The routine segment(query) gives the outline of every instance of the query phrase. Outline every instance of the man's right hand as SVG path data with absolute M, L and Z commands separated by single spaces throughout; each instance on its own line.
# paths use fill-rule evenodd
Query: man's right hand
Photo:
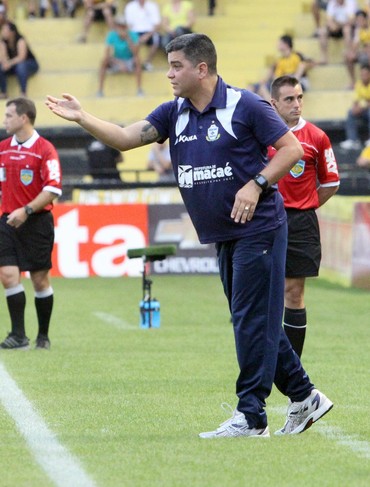
M 59 99 L 55 97 L 48 95 L 45 103 L 51 111 L 62 118 L 71 121 L 79 122 L 81 118 L 82 107 L 79 101 L 73 96 L 64 92 L 62 95 L 63 99 Z

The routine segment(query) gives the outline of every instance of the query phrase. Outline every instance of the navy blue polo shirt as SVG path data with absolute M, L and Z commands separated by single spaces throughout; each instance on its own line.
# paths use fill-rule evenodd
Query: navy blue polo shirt
M 251 92 L 229 86 L 219 77 L 215 93 L 211 102 L 200 114 L 188 99 L 178 98 L 160 105 L 146 118 L 158 131 L 163 140 L 169 138 L 172 163 L 180 191 L 201 243 L 220 242 L 244 237 L 277 228 L 285 221 L 286 217 L 282 198 L 276 189 L 261 197 L 252 220 L 244 224 L 234 222 L 230 215 L 233 207 L 236 192 L 264 168 L 267 163 L 267 147 L 275 142 L 288 131 L 288 127 L 283 123 L 270 104 Z

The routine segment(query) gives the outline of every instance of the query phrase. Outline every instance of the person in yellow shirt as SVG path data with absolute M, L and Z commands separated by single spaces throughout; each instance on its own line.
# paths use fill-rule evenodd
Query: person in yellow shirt
M 314 64 L 312 60 L 305 59 L 303 55 L 295 51 L 293 47 L 293 38 L 289 35 L 282 35 L 279 39 L 277 48 L 280 54 L 277 60 L 269 66 L 268 71 L 265 78 L 258 83 L 249 85 L 248 89 L 258 94 L 269 102 L 270 100 L 270 87 L 273 80 L 284 75 L 291 75 L 298 79 L 304 91 L 308 89 L 308 83 L 307 72 Z
M 180 35 L 184 34 L 191 33 L 195 20 L 195 13 L 193 5 L 191 1 L 183 0 L 171 0 L 163 6 L 162 13 L 162 28 L 163 34 L 161 39 L 161 43 L 163 50 L 171 40 Z
M 346 136 L 346 140 L 340 143 L 340 148 L 348 150 L 357 150 L 361 148 L 362 144 L 359 137 L 359 127 L 360 123 L 366 123 L 368 130 L 368 140 L 365 144 L 370 143 L 370 65 L 362 65 L 360 71 L 360 77 L 355 86 L 352 105 L 347 114 L 345 126 Z
M 345 62 L 350 78 L 350 88 L 354 89 L 355 81 L 355 64 L 358 63 L 361 65 L 366 64 L 370 64 L 370 26 L 368 13 L 364 10 L 359 10 L 356 12 L 355 23 L 355 27 L 353 39 L 349 50 L 345 52 Z
M 370 144 L 369 146 L 365 146 L 356 160 L 356 164 L 361 167 L 366 168 L 370 168 Z

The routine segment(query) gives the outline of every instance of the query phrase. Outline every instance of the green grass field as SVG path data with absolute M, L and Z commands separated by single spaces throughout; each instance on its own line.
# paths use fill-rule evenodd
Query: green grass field
M 203 440 L 198 438 L 198 432 L 213 429 L 227 417 L 219 406 L 223 401 L 235 406 L 235 382 L 237 371 L 232 331 L 227 306 L 218 277 L 153 276 L 153 294 L 160 301 L 162 325 L 159 329 L 142 330 L 139 326 L 139 302 L 141 298 L 141 278 L 76 280 L 54 279 L 55 305 L 51 334 L 52 351 L 0 352 L 0 362 L 64 448 L 75 458 L 91 480 L 90 484 L 81 482 L 71 473 L 70 480 L 57 483 L 41 467 L 9 413 L 0 405 L 1 436 L 0 447 L 0 486 L 5 487 L 78 487 L 88 485 L 103 487 L 281 487 L 296 487 L 318 485 L 322 487 L 366 487 L 370 485 L 369 292 L 334 286 L 321 279 L 308 281 L 306 294 L 309 322 L 303 362 L 315 385 L 331 398 L 335 405 L 333 410 L 304 434 L 293 437 L 277 437 L 272 435 L 270 439 L 231 439 Z M 268 400 L 267 409 L 271 433 L 283 425 L 287 399 L 275 390 Z M 28 300 L 27 313 L 27 333 L 33 341 L 36 333 L 36 322 L 30 283 L 25 281 Z M 1 333 L 5 336 L 9 330 L 5 299 L 0 302 Z M 36 432 L 36 450 L 41 457 L 48 456 L 52 449 Z

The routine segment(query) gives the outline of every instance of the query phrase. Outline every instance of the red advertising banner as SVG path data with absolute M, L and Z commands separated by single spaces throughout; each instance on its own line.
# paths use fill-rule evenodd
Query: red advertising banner
M 354 214 L 353 237 L 353 257 L 352 282 L 354 286 L 363 288 L 370 289 L 370 203 L 366 202 L 360 202 L 355 204 Z
M 142 271 L 142 264 L 141 259 L 127 259 L 127 249 L 146 247 L 148 240 L 148 207 L 144 204 L 98 205 L 79 205 L 57 204 L 53 211 L 55 223 L 55 244 L 53 254 L 53 267 L 51 275 L 72 278 L 79 278 L 93 276 L 109 277 L 132 276 L 140 276 Z
M 370 289 L 370 198 L 363 196 L 340 196 L 336 195 L 318 210 L 320 226 L 322 250 L 322 258 L 320 275 L 344 285 Z

